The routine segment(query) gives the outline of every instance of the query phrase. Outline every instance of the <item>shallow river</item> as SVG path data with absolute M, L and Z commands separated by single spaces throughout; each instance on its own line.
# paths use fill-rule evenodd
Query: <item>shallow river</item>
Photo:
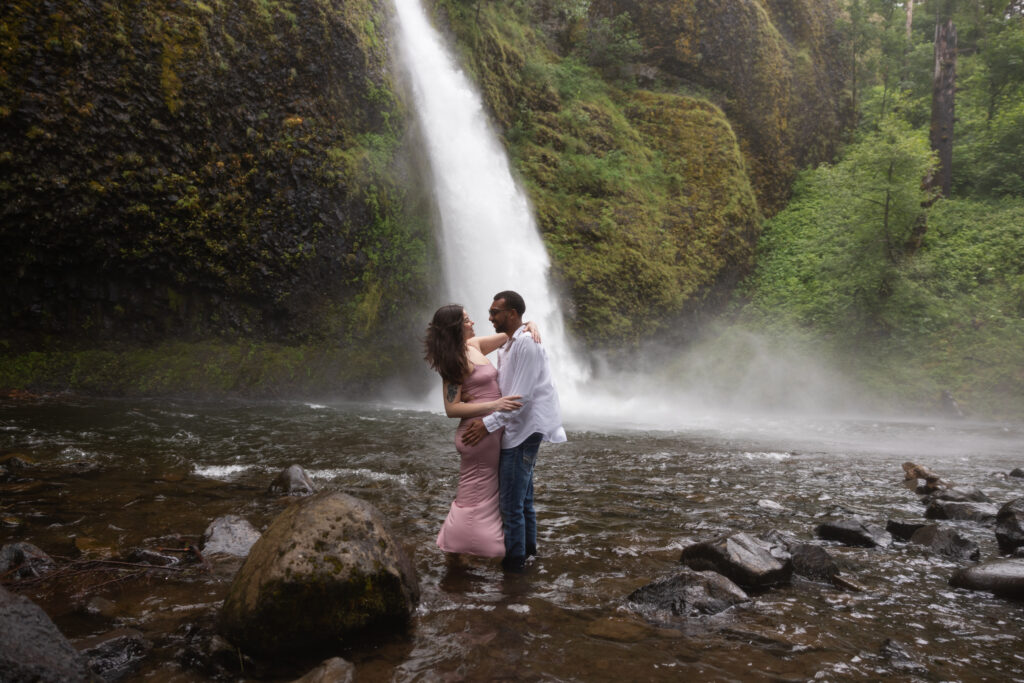
M 409 631 L 373 648 L 339 652 L 357 666 L 357 680 L 872 680 L 1024 680 L 1024 605 L 947 585 L 956 564 L 899 542 L 886 551 L 828 546 L 846 574 L 867 588 L 859 593 L 807 581 L 756 595 L 751 602 L 711 618 L 682 621 L 636 614 L 625 599 L 634 589 L 673 573 L 682 547 L 723 533 L 783 530 L 810 541 L 823 518 L 859 514 L 883 524 L 889 519 L 921 520 L 923 505 L 902 484 L 902 462 L 912 460 L 959 484 L 977 485 L 998 504 L 1024 494 L 1024 480 L 1003 476 L 1024 463 L 1024 426 L 954 422 L 763 418 L 695 420 L 674 430 L 594 429 L 567 421 L 570 443 L 542 448 L 536 474 L 541 556 L 523 576 L 505 576 L 488 560 L 450 566 L 433 542 L 456 488 L 457 461 L 452 442 L 455 422 L 435 413 L 384 405 L 88 400 L 0 400 L 0 455 L 20 454 L 35 465 L 0 478 L 0 544 L 26 539 L 54 556 L 115 555 L 131 548 L 168 546 L 176 536 L 194 541 L 217 516 L 235 512 L 263 529 L 286 504 L 265 490 L 280 469 L 297 462 L 321 488 L 339 490 L 369 500 L 383 512 L 418 569 L 423 596 Z M 123 625 L 141 630 L 155 647 L 131 680 L 205 680 L 209 674 L 192 666 L 187 653 L 190 633 L 212 621 L 231 576 L 169 573 L 144 580 L 102 582 L 72 596 L 44 582 L 18 590 L 41 604 L 73 642 Z M 927 673 L 901 671 L 880 653 L 884 640 L 898 640 Z M 984 560 L 998 555 L 992 527 L 946 521 L 980 544 Z M 103 611 L 84 607 L 97 595 L 111 601 Z

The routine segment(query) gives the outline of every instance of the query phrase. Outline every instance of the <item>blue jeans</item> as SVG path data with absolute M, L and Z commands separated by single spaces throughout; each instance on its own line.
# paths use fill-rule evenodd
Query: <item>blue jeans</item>
M 500 451 L 499 470 L 499 502 L 503 523 L 506 558 L 524 558 L 528 550 L 532 553 L 536 553 L 536 518 L 533 495 L 533 474 L 537 455 L 542 439 L 542 433 L 534 433 L 518 446 Z

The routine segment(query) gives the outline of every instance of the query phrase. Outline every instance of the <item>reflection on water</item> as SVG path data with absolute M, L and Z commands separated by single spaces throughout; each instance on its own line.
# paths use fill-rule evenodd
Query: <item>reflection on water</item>
M 901 543 L 886 551 L 829 546 L 846 573 L 868 588 L 859 594 L 807 582 L 757 595 L 751 603 L 712 618 L 682 622 L 637 616 L 623 600 L 634 589 L 671 573 L 684 545 L 722 533 L 779 529 L 809 540 L 823 516 L 857 514 L 883 523 L 889 518 L 920 520 L 923 508 L 901 484 L 903 461 L 913 460 L 960 484 L 977 486 L 999 504 L 1024 494 L 1024 481 L 1001 476 L 1024 463 L 1024 432 L 1019 425 L 852 420 L 704 419 L 674 430 L 606 429 L 569 421 L 569 444 L 543 446 L 537 472 L 541 555 L 526 576 L 504 576 L 490 560 L 447 561 L 433 541 L 455 493 L 458 465 L 451 441 L 456 423 L 431 412 L 342 404 L 68 400 L 0 403 L 0 454 L 20 453 L 36 464 L 2 482 L 0 543 L 26 539 L 54 555 L 71 556 L 84 545 L 113 553 L 173 536 L 197 537 L 216 516 L 235 512 L 263 528 L 282 507 L 264 491 L 280 468 L 301 463 L 317 484 L 368 499 L 382 511 L 411 554 L 424 591 L 410 634 L 373 650 L 342 653 L 356 663 L 360 680 L 410 680 L 519 678 L 553 680 L 784 679 L 871 679 L 906 674 L 879 653 L 886 638 L 900 641 L 936 681 L 1024 678 L 1021 605 L 947 585 L 956 564 Z M 182 664 L 183 642 L 192 622 L 210 622 L 231 576 L 212 575 L 195 581 L 164 580 L 96 589 L 117 606 L 101 618 L 80 609 L 90 595 L 68 600 L 35 594 L 69 637 L 80 637 L 126 625 L 142 630 L 157 647 L 137 677 L 203 680 L 205 675 Z M 951 522 L 981 546 L 984 560 L 997 554 L 992 528 Z

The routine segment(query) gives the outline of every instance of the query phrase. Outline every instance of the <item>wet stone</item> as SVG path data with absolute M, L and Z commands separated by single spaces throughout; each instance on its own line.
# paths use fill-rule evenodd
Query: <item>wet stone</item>
M 679 562 L 697 571 L 711 570 L 723 575 L 743 588 L 765 588 L 789 583 L 792 575 L 792 563 L 788 553 L 780 553 L 777 546 L 744 533 L 739 533 L 717 539 L 695 544 L 683 549 Z M 784 557 L 775 557 L 779 553 Z
M 39 577 L 53 570 L 55 565 L 54 561 L 43 551 L 30 543 L 22 542 L 6 544 L 0 550 L 0 575 L 17 577 L 21 579 Z
M 244 557 L 248 555 L 253 545 L 260 537 L 260 532 L 245 519 L 237 515 L 226 515 L 213 520 L 203 534 L 203 555 L 224 554 L 239 557 Z
M 1010 472 L 1008 476 L 1013 477 L 1024 478 L 1024 468 L 1016 468 Z
M 912 656 L 905 645 L 892 639 L 886 639 L 880 648 L 880 654 L 889 664 L 894 670 L 908 674 L 924 675 L 928 673 L 927 667 L 922 664 Z
M 909 522 L 901 520 L 888 520 L 886 524 L 886 530 L 895 538 L 904 541 L 909 541 L 915 532 L 928 525 L 923 522 Z
M 25 597 L 15 595 L 0 586 L 0 632 L 3 636 L 0 640 L 0 676 L 5 683 L 63 683 L 89 680 L 86 661 L 60 632 L 46 613 Z
M 925 517 L 929 519 L 969 521 L 988 524 L 994 522 L 998 512 L 997 506 L 991 503 L 950 501 L 944 500 L 933 500 L 928 506 L 925 512 Z
M 1001 558 L 969 567 L 958 569 L 953 575 L 949 583 L 956 587 L 991 592 L 998 596 L 1019 600 L 1024 599 L 1024 558 Z
M 726 577 L 714 571 L 696 571 L 685 567 L 682 571 L 671 577 L 659 580 L 638 589 L 629 595 L 627 600 L 631 603 L 651 609 L 670 613 L 675 616 L 688 617 L 716 614 L 736 605 L 749 600 L 749 596 L 738 586 Z
M 980 548 L 977 543 L 960 535 L 959 533 L 952 529 L 935 525 L 926 525 L 913 534 L 910 539 L 911 543 L 923 546 L 934 552 L 953 559 L 964 559 L 976 561 L 980 558 Z
M 1007 502 L 1001 507 L 996 516 L 996 526 L 995 533 L 1000 552 L 1005 555 L 1011 554 L 1024 546 L 1024 497 Z
M 294 463 L 283 470 L 271 484 L 268 489 L 268 493 L 279 495 L 306 496 L 316 492 L 316 488 L 302 467 Z
M 830 540 L 853 546 L 889 548 L 892 543 L 892 535 L 879 525 L 858 519 L 848 519 L 846 520 L 834 520 L 823 523 L 816 528 L 816 535 L 825 540 Z
M 353 664 L 339 657 L 335 657 L 325 661 L 316 668 L 297 680 L 292 683 L 352 683 L 355 679 L 355 668 Z
M 940 491 L 927 497 L 925 501 L 927 503 L 934 501 L 969 502 L 992 503 L 991 498 L 975 486 L 959 486 Z
M 104 681 L 116 681 L 128 675 L 137 669 L 153 647 L 138 630 L 125 628 L 75 642 L 82 655 L 87 658 L 90 671 Z

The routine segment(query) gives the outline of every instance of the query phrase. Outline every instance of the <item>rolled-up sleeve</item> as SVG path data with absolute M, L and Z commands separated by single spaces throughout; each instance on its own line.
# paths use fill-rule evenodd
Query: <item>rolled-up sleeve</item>
M 489 433 L 493 432 L 505 426 L 521 412 L 531 410 L 531 400 L 544 366 L 544 356 L 538 344 L 528 335 L 522 335 L 515 339 L 502 361 L 499 371 L 499 386 L 503 396 L 520 395 L 523 406 L 513 411 L 497 411 L 483 418 L 483 422 Z

